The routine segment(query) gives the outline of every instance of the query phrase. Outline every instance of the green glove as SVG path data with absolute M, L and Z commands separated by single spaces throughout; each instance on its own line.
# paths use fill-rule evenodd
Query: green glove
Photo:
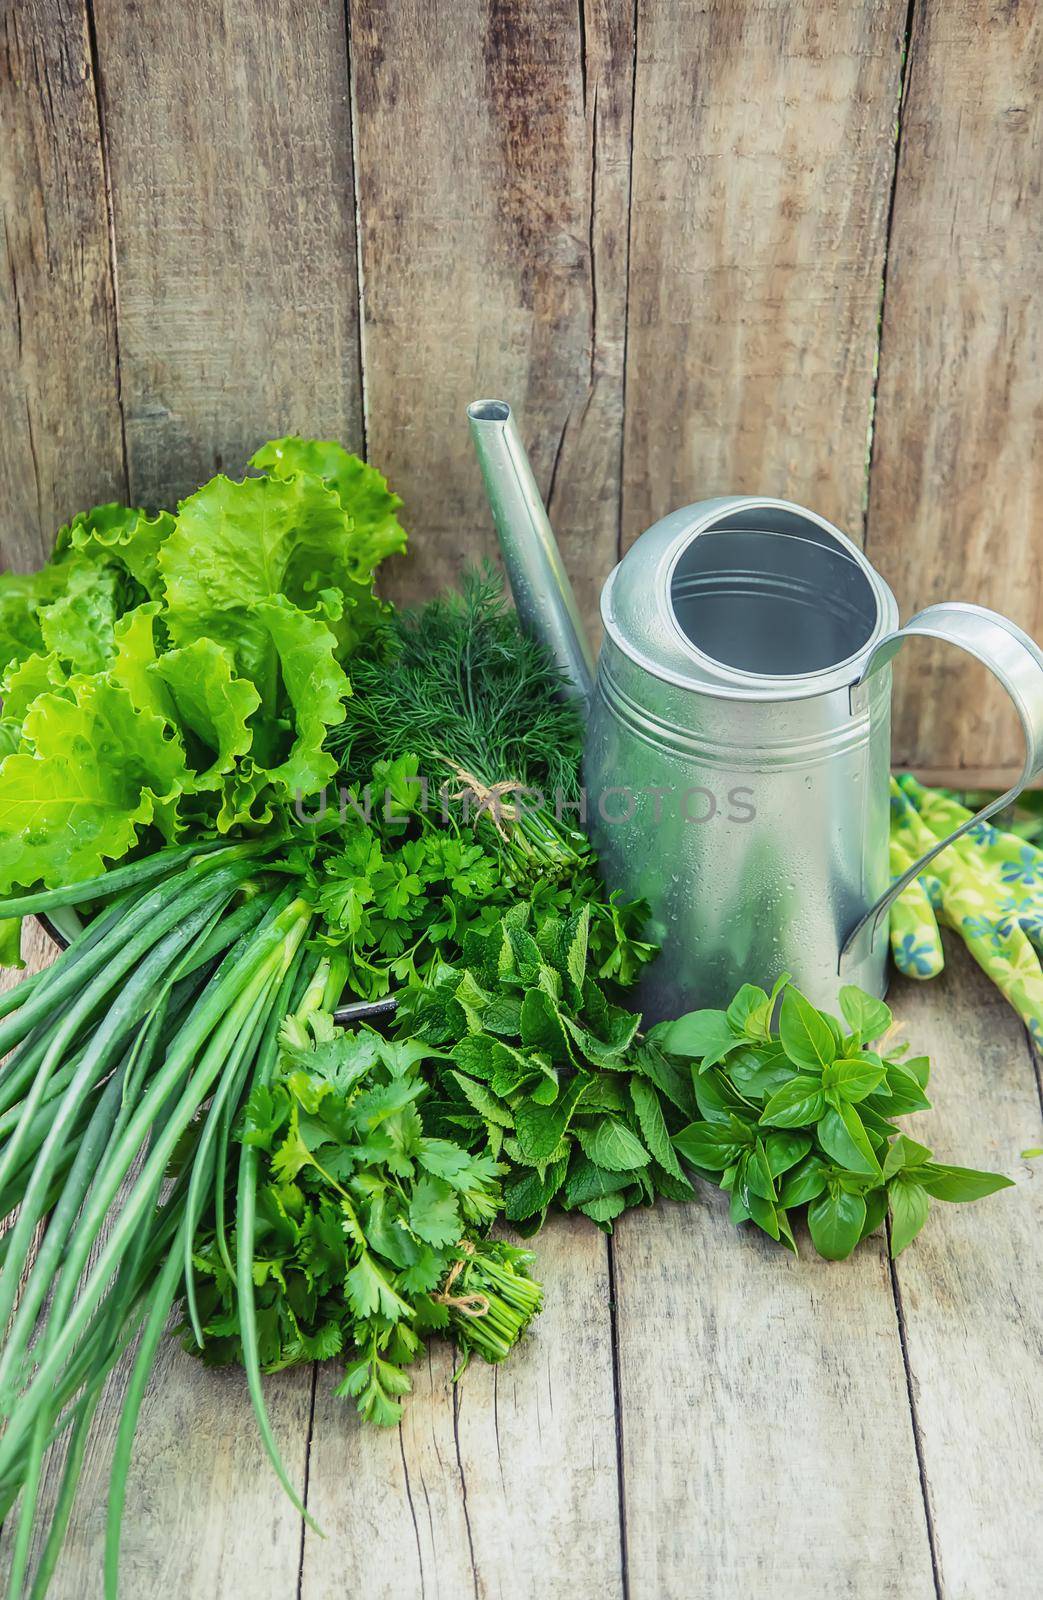
M 890 920 L 890 935 L 893 958 L 897 967 L 903 974 L 916 979 L 927 979 L 938 975 L 944 967 L 943 947 L 933 904 L 924 880 L 926 874 L 913 880 L 892 905 Z M 910 868 L 915 857 L 904 849 L 892 826 L 890 849 L 890 870 L 893 878 L 899 877 Z
M 957 931 L 979 964 L 1019 1013 L 1034 1038 L 1043 1046 L 1043 974 L 1038 953 L 1043 949 L 1043 852 L 1019 837 L 981 823 L 935 858 L 926 872 L 898 898 L 892 913 L 892 949 L 898 969 L 914 977 L 930 977 L 941 968 L 939 921 Z M 910 774 L 892 780 L 891 869 L 895 876 L 972 814 L 949 796 L 920 785 Z

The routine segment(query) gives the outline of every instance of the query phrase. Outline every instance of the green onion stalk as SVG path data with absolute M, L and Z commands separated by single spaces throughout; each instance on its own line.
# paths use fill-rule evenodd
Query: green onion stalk
M 319 962 L 306 945 L 314 917 L 293 881 L 267 871 L 263 857 L 272 840 L 172 848 L 77 886 L 0 901 L 0 919 L 68 905 L 91 908 L 92 920 L 49 969 L 19 986 L 0 1008 L 0 1051 L 12 1053 L 0 1077 L 0 1217 L 10 1221 L 0 1245 L 0 1515 L 13 1517 L 8 1594 L 42 1596 L 58 1561 L 97 1404 L 113 1367 L 137 1342 L 119 1424 L 111 1476 L 105 1569 L 107 1600 L 117 1595 L 119 1530 L 138 1412 L 162 1335 L 180 1294 L 194 1307 L 192 1241 L 203 1217 L 224 1229 L 223 1205 L 231 1162 L 238 1160 L 237 1215 L 244 1326 L 252 1316 L 254 1186 L 248 1149 L 234 1156 L 231 1127 L 243 1098 L 272 1071 L 279 1025 Z M 39 1527 L 38 1502 L 45 1457 L 53 1445 L 65 1450 L 57 1500 L 46 1534 Z M 250 1394 L 276 1471 L 299 1506 L 275 1446 L 247 1341 Z M 187 1139 L 191 1158 L 177 1163 Z

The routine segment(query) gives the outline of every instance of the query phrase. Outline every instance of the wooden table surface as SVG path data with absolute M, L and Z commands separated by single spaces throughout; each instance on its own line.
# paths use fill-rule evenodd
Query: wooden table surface
M 209 1371 L 168 1342 L 144 1404 L 124 1526 L 122 1593 L 140 1600 L 176 1594 L 179 1600 L 384 1600 L 731 1600 L 749 1594 L 769 1600 L 932 1600 L 1015 1600 L 1040 1592 L 1042 1435 L 1040 1230 L 1043 1168 L 1019 1157 L 1041 1141 L 1039 1068 L 1016 1017 L 952 940 L 947 974 L 923 987 L 896 980 L 891 1000 L 917 1050 L 932 1054 L 935 1109 L 915 1121 L 943 1158 L 1012 1173 L 1018 1187 L 970 1206 L 935 1206 L 922 1236 L 893 1264 L 879 1236 L 841 1265 L 819 1261 L 806 1242 L 798 1262 L 758 1233 L 731 1228 L 720 1195 L 704 1189 L 689 1207 L 664 1204 L 624 1217 L 610 1241 L 584 1219 L 556 1218 L 536 1242 L 547 1305 L 524 1347 L 501 1369 L 474 1363 L 455 1386 L 453 1350 L 438 1345 L 420 1368 L 402 1426 L 383 1433 L 361 1425 L 351 1406 L 333 1396 L 338 1363 L 269 1379 L 268 1398 L 284 1457 L 325 1537 L 307 1531 L 277 1487 L 259 1446 L 241 1373 Z M 119 1378 L 101 1409 L 54 1596 L 100 1597 L 107 1464 L 119 1402 Z M 48 941 L 32 932 L 32 960 L 47 960 Z

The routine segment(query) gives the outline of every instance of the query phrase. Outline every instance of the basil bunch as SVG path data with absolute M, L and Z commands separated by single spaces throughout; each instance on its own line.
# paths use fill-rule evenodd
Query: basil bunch
M 796 1252 L 789 1213 L 804 1205 L 815 1249 L 827 1259 L 843 1259 L 890 1214 L 891 1252 L 897 1255 L 924 1226 L 932 1198 L 952 1202 L 976 1200 L 1012 1183 L 1000 1175 L 937 1163 L 929 1150 L 897 1129 L 892 1119 L 927 1108 L 928 1058 L 906 1056 L 904 1046 L 885 1050 L 892 1017 L 887 1005 L 851 985 L 840 989 L 842 1020 L 817 1009 L 783 976 L 770 995 L 754 985 L 743 985 L 727 1010 L 700 1010 L 653 1029 L 649 1037 L 671 1055 L 693 1059 L 693 1087 L 701 1117 L 674 1135 L 673 1146 L 692 1170 L 730 1193 L 733 1222 L 751 1221 Z M 782 1000 L 777 1032 L 771 1027 L 780 993 Z

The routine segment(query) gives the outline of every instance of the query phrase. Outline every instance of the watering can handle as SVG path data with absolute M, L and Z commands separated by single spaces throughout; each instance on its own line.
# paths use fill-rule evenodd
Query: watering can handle
M 895 881 L 851 930 L 840 952 L 840 972 L 870 956 L 893 900 L 921 873 L 926 865 L 952 842 L 1012 803 L 1025 787 L 1043 768 L 1043 651 L 1015 624 L 988 609 L 967 603 L 949 602 L 930 606 L 916 615 L 902 628 L 882 639 L 870 653 L 865 669 L 851 692 L 856 704 L 871 676 L 892 660 L 908 636 L 916 635 L 940 639 L 957 646 L 983 663 L 1006 689 L 1016 707 L 1025 737 L 1026 752 L 1023 769 L 1015 784 L 936 844 Z

